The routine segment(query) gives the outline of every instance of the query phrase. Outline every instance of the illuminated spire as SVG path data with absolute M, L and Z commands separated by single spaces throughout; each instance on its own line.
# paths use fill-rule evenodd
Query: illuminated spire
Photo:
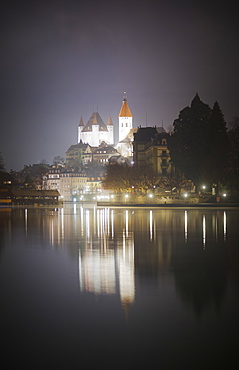
M 108 117 L 107 126 L 113 126 L 113 122 L 112 121 L 111 116 Z
M 80 121 L 78 126 L 84 126 L 84 124 L 82 116 L 81 115 Z
M 128 104 L 127 99 L 126 92 L 124 92 L 122 105 L 120 111 L 118 118 L 119 117 L 133 117 Z

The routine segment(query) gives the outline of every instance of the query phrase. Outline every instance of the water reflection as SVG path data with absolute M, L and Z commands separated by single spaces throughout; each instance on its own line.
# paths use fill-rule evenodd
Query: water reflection
M 187 238 L 188 230 L 187 232 L 188 222 L 187 216 L 187 212 L 186 210 L 184 214 L 185 216 L 185 224 L 184 228 L 185 236 L 185 243 L 187 243 Z
M 224 225 L 224 241 L 226 241 L 226 237 L 227 225 L 226 224 L 227 220 L 226 216 L 226 212 L 224 211 L 223 215 Z
M 3 317 L 10 317 L 5 328 L 10 325 L 12 332 L 17 329 L 18 347 L 26 344 L 32 348 L 32 337 L 40 346 L 47 341 L 49 353 L 55 345 L 58 353 L 76 354 L 84 355 L 88 348 L 102 356 L 103 361 L 110 352 L 114 361 L 126 353 L 124 364 L 129 356 L 140 365 L 156 359 L 162 368 L 178 368 L 177 358 L 188 358 L 188 353 L 195 354 L 195 358 L 202 358 L 201 353 L 212 353 L 212 359 L 225 348 L 225 338 L 231 354 L 233 333 L 237 333 L 239 290 L 238 210 L 178 210 L 87 208 L 75 204 L 61 209 L 24 209 L 0 210 L 0 280 L 5 283 L 0 285 L 3 311 Z M 181 368 L 195 368 L 195 361 L 191 366 Z M 26 338 L 20 340 L 26 331 Z
M 202 229 L 203 241 L 203 245 L 205 249 L 206 239 L 206 219 L 204 214 L 203 217 Z
M 212 284 L 211 272 L 216 277 L 213 260 L 221 267 L 220 276 L 226 271 L 225 261 L 227 261 L 225 246 L 228 230 L 227 221 L 232 219 L 232 213 L 227 211 L 174 210 L 139 210 L 99 208 L 85 208 L 75 203 L 72 207 L 66 207 L 58 210 L 20 209 L 8 213 L 9 222 L 4 225 L 4 238 L 11 240 L 16 237 L 15 222 L 18 226 L 18 238 L 21 231 L 19 225 L 22 215 L 24 220 L 24 233 L 21 237 L 25 240 L 25 246 L 33 248 L 43 241 L 48 241 L 51 248 L 66 248 L 71 254 L 78 255 L 79 267 L 79 286 L 81 292 L 87 292 L 95 294 L 114 294 L 120 297 L 122 303 L 133 303 L 135 298 L 135 292 L 141 285 L 146 276 L 157 284 L 163 273 L 167 277 L 174 275 L 178 290 L 182 297 L 189 294 L 188 286 L 183 279 L 185 275 L 191 282 L 191 299 L 198 307 L 209 293 L 208 286 Z M 200 304 L 194 300 L 193 289 L 201 290 L 193 283 L 203 286 L 203 293 L 200 299 Z M 197 283 L 193 280 L 192 271 L 197 271 Z M 33 236 L 39 243 L 32 243 Z M 217 253 L 213 254 L 213 250 L 217 245 Z M 211 283 L 205 288 L 206 281 Z M 220 280 L 217 275 L 217 286 Z M 180 266 L 184 266 L 183 274 Z M 138 284 L 136 284 L 136 275 L 138 279 Z M 223 292 L 222 283 L 220 291 Z M 222 281 L 226 281 L 225 276 Z M 205 275 L 207 270 L 207 279 Z

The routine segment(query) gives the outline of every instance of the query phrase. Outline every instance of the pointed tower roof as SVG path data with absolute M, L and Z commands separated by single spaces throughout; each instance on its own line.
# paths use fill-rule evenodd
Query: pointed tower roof
M 91 116 L 87 123 L 82 131 L 83 132 L 87 132 L 92 131 L 92 125 L 99 125 L 99 131 L 108 131 L 106 126 L 99 114 L 98 112 L 93 112 Z
M 78 126 L 84 126 L 84 124 L 82 116 L 81 115 L 80 121 Z
M 130 110 L 127 100 L 126 93 L 124 93 L 124 95 L 122 104 L 119 114 L 118 118 L 119 117 L 133 117 L 133 116 Z
M 113 126 L 113 122 L 112 121 L 111 116 L 108 117 L 107 126 Z

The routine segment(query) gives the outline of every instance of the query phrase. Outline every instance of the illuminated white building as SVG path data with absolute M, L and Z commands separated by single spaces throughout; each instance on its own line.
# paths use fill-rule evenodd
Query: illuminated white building
M 94 112 L 91 116 L 86 125 L 85 126 L 82 117 L 81 118 L 78 127 L 78 144 L 81 140 L 84 143 L 88 143 L 90 146 L 97 147 L 103 142 L 107 144 L 114 144 L 114 128 L 113 123 L 111 117 L 108 118 L 107 124 L 104 123 L 98 112 Z

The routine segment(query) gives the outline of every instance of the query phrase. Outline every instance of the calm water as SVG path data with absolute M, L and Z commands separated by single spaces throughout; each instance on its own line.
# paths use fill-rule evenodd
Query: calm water
M 226 369 L 235 356 L 238 365 L 239 305 L 239 210 L 169 210 L 111 209 L 83 208 L 79 205 L 57 210 L 37 209 L 0 209 L 0 277 L 1 319 L 1 360 L 7 359 L 8 366 L 4 369 L 37 368 L 93 369 L 99 366 L 105 369 L 123 368 L 142 369 L 179 369 L 216 368 L 219 364 Z

